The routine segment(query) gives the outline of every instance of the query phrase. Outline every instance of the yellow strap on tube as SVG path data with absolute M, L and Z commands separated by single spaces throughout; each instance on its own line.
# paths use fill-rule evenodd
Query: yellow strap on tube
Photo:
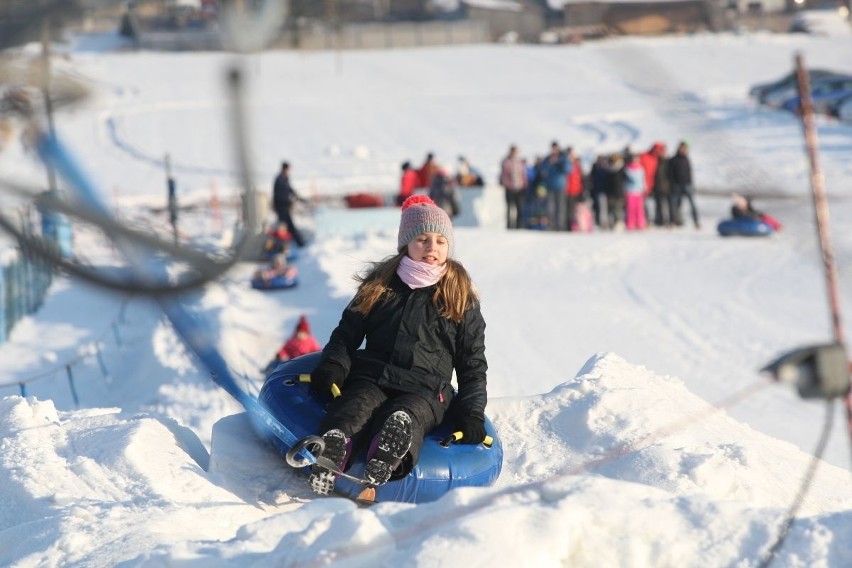
M 487 434 L 481 443 L 487 447 L 491 447 L 493 443 L 493 438 Z M 451 437 L 453 442 L 457 442 L 463 438 L 463 432 L 457 431 L 452 434 Z
M 331 392 L 334 398 L 338 398 L 341 394 L 341 390 L 336 384 L 332 384 L 331 388 Z M 311 383 L 311 378 L 310 374 L 299 374 L 299 381 L 302 383 Z

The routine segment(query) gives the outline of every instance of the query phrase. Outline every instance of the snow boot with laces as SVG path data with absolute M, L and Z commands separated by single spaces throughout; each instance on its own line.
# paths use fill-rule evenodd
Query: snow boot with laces
M 376 486 L 386 483 L 390 478 L 392 473 L 400 464 L 403 458 L 410 448 L 412 440 L 412 419 L 403 409 L 395 412 L 386 420 L 377 436 L 373 439 L 368 456 L 368 461 L 365 468 L 365 479 Z
M 340 429 L 332 429 L 322 436 L 325 446 L 321 456 L 336 464 L 340 472 L 346 467 L 351 450 L 351 442 Z M 318 495 L 329 495 L 333 492 L 337 476 L 334 472 L 315 464 L 309 477 L 309 483 L 312 490 Z

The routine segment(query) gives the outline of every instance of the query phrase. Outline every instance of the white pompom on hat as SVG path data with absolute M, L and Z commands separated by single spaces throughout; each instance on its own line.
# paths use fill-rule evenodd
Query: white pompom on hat
M 431 232 L 443 235 L 448 240 L 448 257 L 452 256 L 454 239 L 452 223 L 448 215 L 442 208 L 438 207 L 432 199 L 425 195 L 413 195 L 405 200 L 402 205 L 402 212 L 398 236 L 398 250 L 402 251 L 418 235 Z

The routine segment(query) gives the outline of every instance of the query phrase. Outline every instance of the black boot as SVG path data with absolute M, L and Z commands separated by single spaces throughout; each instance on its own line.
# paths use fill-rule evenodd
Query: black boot
M 351 449 L 351 442 L 340 429 L 334 429 L 325 433 L 322 437 L 325 444 L 325 448 L 322 453 L 322 457 L 327 459 L 336 464 L 339 470 L 343 471 L 347 463 Z M 312 472 L 309 477 L 309 483 L 312 490 L 319 495 L 328 495 L 333 492 L 337 476 L 333 472 L 315 464 L 312 468 Z
M 365 468 L 365 478 L 374 485 L 382 485 L 389 480 L 394 469 L 398 467 L 411 446 L 412 438 L 412 430 L 411 417 L 404 411 L 400 410 L 393 413 L 386 421 L 371 445 L 371 452 L 368 456 L 368 461 Z

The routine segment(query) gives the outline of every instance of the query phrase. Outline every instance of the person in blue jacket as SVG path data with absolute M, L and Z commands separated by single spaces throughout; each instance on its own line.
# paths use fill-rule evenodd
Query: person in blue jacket
M 566 229 L 567 203 L 565 188 L 567 175 L 571 170 L 571 165 L 566 155 L 555 140 L 551 145 L 550 153 L 543 161 L 540 166 L 540 173 L 543 184 L 547 191 L 549 223 L 550 230 L 559 231 Z
M 344 471 L 352 456 L 366 448 L 365 480 L 376 486 L 407 475 L 416 464 L 426 434 L 442 422 L 452 401 L 454 429 L 462 433 L 461 443 L 478 444 L 486 438 L 485 424 L 486 388 L 485 325 L 477 292 L 465 267 L 452 257 L 454 236 L 449 215 L 425 195 L 414 195 L 403 202 L 396 254 L 371 265 L 366 274 L 356 277 L 361 284 L 322 352 L 321 360 L 311 375 L 311 387 L 319 396 L 330 397 L 336 385 L 342 393 L 331 401 L 318 429 L 325 445 L 322 455 Z M 335 473 L 315 465 L 308 482 L 315 493 L 325 495 L 334 491 Z M 454 370 L 458 387 L 457 395 L 451 383 Z

